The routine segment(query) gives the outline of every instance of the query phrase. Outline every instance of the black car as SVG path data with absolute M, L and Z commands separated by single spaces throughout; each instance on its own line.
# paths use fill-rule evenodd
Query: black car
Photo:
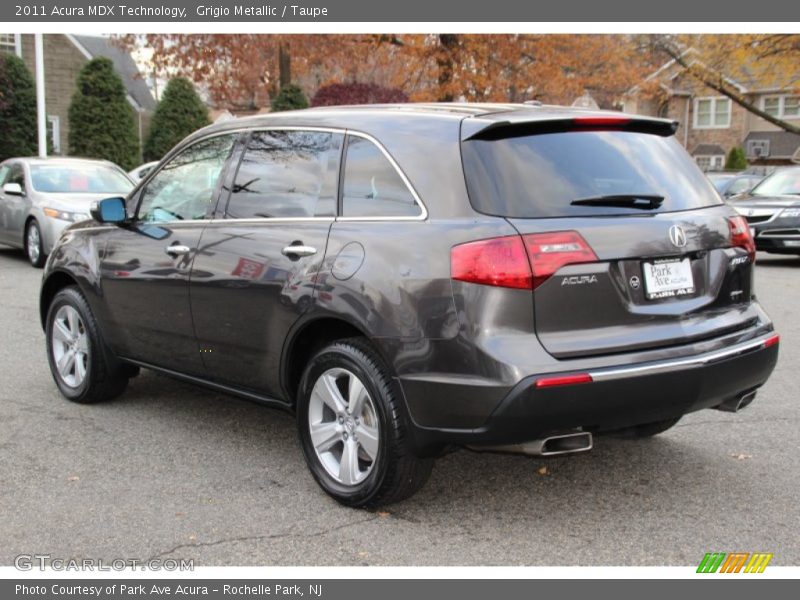
M 785 167 L 774 172 L 748 193 L 730 199 L 731 204 L 747 221 L 753 235 L 757 249 L 776 254 L 800 254 L 800 167 Z
M 673 135 L 677 124 L 666 120 L 550 106 L 435 104 L 312 109 L 237 120 L 203 129 L 179 144 L 128 197 L 103 199 L 92 211 L 94 220 L 70 226 L 50 256 L 40 295 L 50 368 L 61 394 L 76 402 L 96 402 L 117 396 L 142 366 L 296 413 L 303 450 L 312 474 L 327 493 L 350 506 L 376 505 L 408 497 L 426 481 L 436 455 L 458 446 L 548 456 L 590 450 L 595 433 L 645 437 L 665 431 L 688 412 L 709 408 L 735 411 L 750 403 L 778 360 L 778 335 L 753 294 L 754 245 L 745 220 L 724 203 Z

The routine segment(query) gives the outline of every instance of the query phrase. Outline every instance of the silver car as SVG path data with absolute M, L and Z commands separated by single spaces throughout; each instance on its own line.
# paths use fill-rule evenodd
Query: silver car
M 0 243 L 24 249 L 29 260 L 34 267 L 42 267 L 48 255 L 64 229 L 72 223 L 90 218 L 89 212 L 92 202 L 111 196 L 124 196 L 134 188 L 134 182 L 118 167 L 109 161 L 73 158 L 11 158 L 0 164 Z

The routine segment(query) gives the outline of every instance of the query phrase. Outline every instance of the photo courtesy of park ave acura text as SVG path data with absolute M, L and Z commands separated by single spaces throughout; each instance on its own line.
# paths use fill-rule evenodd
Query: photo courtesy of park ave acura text
M 663 575 L 704 579 L 769 578 L 800 564 L 798 387 L 800 371 L 800 35 L 769 28 L 672 32 L 605 24 L 571 33 L 520 22 L 518 32 L 459 33 L 459 24 L 429 23 L 430 32 L 380 22 L 382 32 L 295 30 L 290 17 L 325 23 L 332 6 L 156 6 L 160 14 L 126 13 L 151 6 L 114 5 L 110 19 L 36 28 L 36 10 L 55 23 L 49 3 L 0 28 L 0 347 L 1 564 L 11 579 L 63 572 L 191 576 L 204 567 L 408 567 L 625 567 L 671 567 Z M 245 595 L 326 596 L 304 571 L 297 592 L 247 591 Z

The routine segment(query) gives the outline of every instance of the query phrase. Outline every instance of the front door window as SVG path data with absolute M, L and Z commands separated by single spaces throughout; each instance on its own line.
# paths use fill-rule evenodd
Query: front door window
M 207 218 L 212 202 L 216 197 L 221 173 L 231 151 L 235 138 L 235 133 L 215 137 L 201 141 L 184 150 L 163 167 L 150 181 L 141 196 L 141 200 L 137 215 L 140 221 L 149 222 L 166 222 L 190 220 L 201 220 Z

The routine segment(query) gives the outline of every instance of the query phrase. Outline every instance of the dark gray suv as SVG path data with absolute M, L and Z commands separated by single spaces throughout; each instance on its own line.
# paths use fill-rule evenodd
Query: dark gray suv
M 95 402 L 117 396 L 141 366 L 295 412 L 304 453 L 312 474 L 327 493 L 351 507 L 384 504 L 410 496 L 425 483 L 436 455 L 457 446 L 550 456 L 588 450 L 596 433 L 641 437 L 663 432 L 688 412 L 709 408 L 735 411 L 749 403 L 778 360 L 778 337 L 752 291 L 755 249 L 745 220 L 723 202 L 674 137 L 676 123 L 618 113 L 523 105 L 432 104 L 314 109 L 231 121 L 201 130 L 181 143 L 125 198 L 106 198 L 92 209 L 94 220 L 71 225 L 49 257 L 41 291 L 41 312 L 51 370 L 61 393 L 74 402 Z

